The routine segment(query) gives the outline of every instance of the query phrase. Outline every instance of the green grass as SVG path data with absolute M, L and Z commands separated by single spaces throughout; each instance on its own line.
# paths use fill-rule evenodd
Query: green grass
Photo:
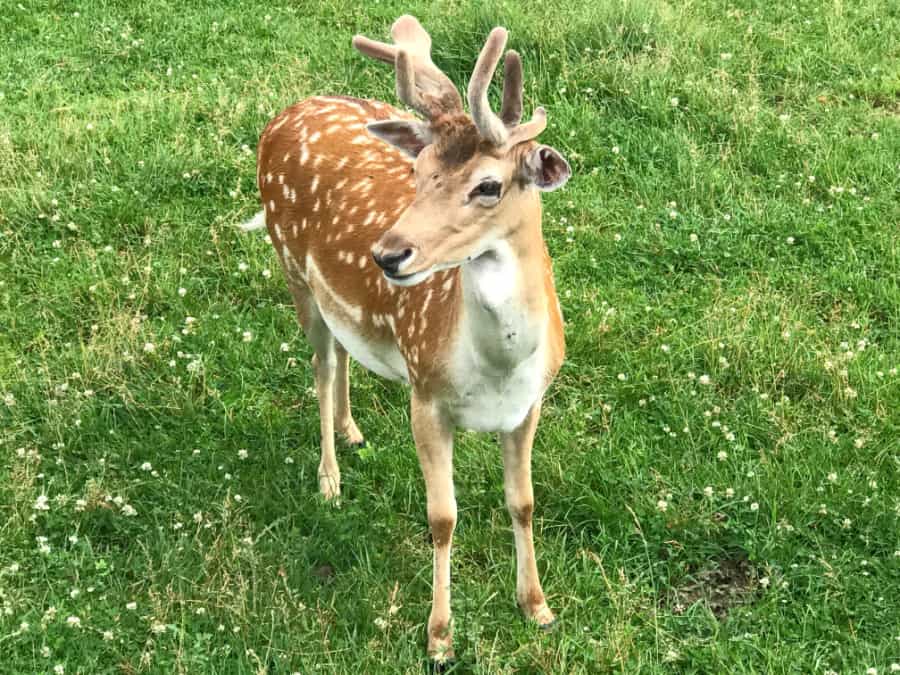
M 489 27 L 506 24 L 526 66 L 526 106 L 546 105 L 552 123 L 542 138 L 568 155 L 575 175 L 565 189 L 546 198 L 545 226 L 567 322 L 568 357 L 546 405 L 534 452 L 538 565 L 561 627 L 547 636 L 522 622 L 514 603 L 515 563 L 497 443 L 485 435 L 460 434 L 455 457 L 460 518 L 453 559 L 457 672 L 661 672 L 884 673 L 900 660 L 900 123 L 900 7 L 894 2 L 620 1 L 581 3 L 359 2 L 213 3 L 10 0 L 0 14 L 0 652 L 3 672 L 163 673 L 422 672 L 431 575 L 424 492 L 409 430 L 406 391 L 355 368 L 352 398 L 370 449 L 341 449 L 344 506 L 334 510 L 317 497 L 318 423 L 306 342 L 299 333 L 274 253 L 260 236 L 241 236 L 233 226 L 257 211 L 253 149 L 265 122 L 281 108 L 308 95 L 333 92 L 394 100 L 392 73 L 350 50 L 354 32 L 383 37 L 393 17 L 412 11 L 432 31 L 437 62 L 462 86 Z M 681 607 L 672 598 L 731 559 L 749 561 L 740 601 L 718 618 L 704 599 Z

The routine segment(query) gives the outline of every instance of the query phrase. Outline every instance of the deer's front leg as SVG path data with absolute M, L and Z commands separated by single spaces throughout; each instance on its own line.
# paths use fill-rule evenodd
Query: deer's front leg
M 457 517 L 452 470 L 453 428 L 443 419 L 432 401 L 423 400 L 413 392 L 411 408 L 412 430 L 423 475 L 425 480 L 427 499 L 427 515 L 434 545 L 433 592 L 433 602 L 428 624 L 428 654 L 436 660 L 441 661 L 452 658 L 452 632 L 450 608 L 450 560 L 452 539 Z
M 504 457 L 504 487 L 507 506 L 512 519 L 517 561 L 517 602 L 527 618 L 535 620 L 542 628 L 549 628 L 555 621 L 555 617 L 547 605 L 537 571 L 532 532 L 532 518 L 534 502 L 531 478 L 531 457 L 532 445 L 540 413 L 540 401 L 531 410 L 519 427 L 512 432 L 501 434 Z

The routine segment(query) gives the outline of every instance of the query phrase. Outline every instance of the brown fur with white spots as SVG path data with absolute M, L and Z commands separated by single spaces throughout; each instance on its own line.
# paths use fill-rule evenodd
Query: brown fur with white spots
M 543 394 L 564 360 L 563 327 L 548 253 L 542 237 L 539 191 L 558 188 L 569 176 L 568 164 L 555 150 L 532 141 L 547 124 L 541 108 L 529 123 L 521 124 L 521 64 L 515 51 L 506 55 L 503 109 L 498 118 L 487 105 L 486 90 L 507 38 L 504 29 L 493 30 L 478 60 L 467 94 L 474 116 L 465 115 L 458 92 L 430 60 L 430 38 L 413 17 L 401 17 L 392 28 L 395 46 L 356 37 L 353 44 L 367 55 L 395 64 L 399 97 L 426 118 L 422 121 L 383 103 L 343 97 L 313 97 L 284 110 L 266 126 L 258 147 L 258 182 L 265 211 L 264 220 L 285 271 L 300 322 L 316 353 L 313 360 L 321 423 L 320 489 L 327 499 L 339 496 L 340 478 L 334 447 L 335 425 L 351 444 L 364 442 L 349 410 L 348 353 L 375 372 L 410 383 L 412 429 L 427 488 L 427 512 L 435 546 L 433 604 L 428 626 L 428 652 L 439 661 L 452 656 L 449 594 L 451 541 L 457 518 L 452 475 L 453 429 L 463 427 L 500 432 L 503 449 L 506 501 L 513 520 L 517 559 L 517 598 L 525 614 L 544 627 L 554 621 L 538 580 L 531 530 L 533 503 L 529 458 Z

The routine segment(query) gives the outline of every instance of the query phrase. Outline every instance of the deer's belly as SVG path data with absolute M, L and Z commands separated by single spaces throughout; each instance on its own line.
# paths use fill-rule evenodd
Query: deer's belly
M 503 374 L 480 372 L 476 363 L 469 363 L 456 373 L 457 388 L 453 400 L 448 402 L 449 413 L 458 427 L 476 431 L 488 432 L 493 431 L 510 432 L 520 425 L 533 405 L 541 398 L 545 385 L 545 373 L 543 349 L 539 349 L 527 359 L 516 366 L 511 372 Z
M 381 376 L 395 381 L 408 382 L 408 373 L 404 359 L 395 345 L 391 342 L 379 342 L 368 339 L 351 325 L 343 321 L 335 315 L 330 316 L 320 307 L 323 318 L 336 339 L 353 358 L 367 369 Z

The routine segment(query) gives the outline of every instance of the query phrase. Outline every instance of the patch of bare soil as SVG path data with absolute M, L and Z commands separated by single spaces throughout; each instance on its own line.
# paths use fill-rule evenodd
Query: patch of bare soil
M 708 566 L 688 574 L 683 583 L 668 590 L 667 605 L 674 613 L 679 614 L 696 603 L 703 601 L 719 621 L 724 619 L 732 608 L 752 602 L 757 595 L 760 588 L 757 569 L 744 557 L 729 557 L 711 561 Z

